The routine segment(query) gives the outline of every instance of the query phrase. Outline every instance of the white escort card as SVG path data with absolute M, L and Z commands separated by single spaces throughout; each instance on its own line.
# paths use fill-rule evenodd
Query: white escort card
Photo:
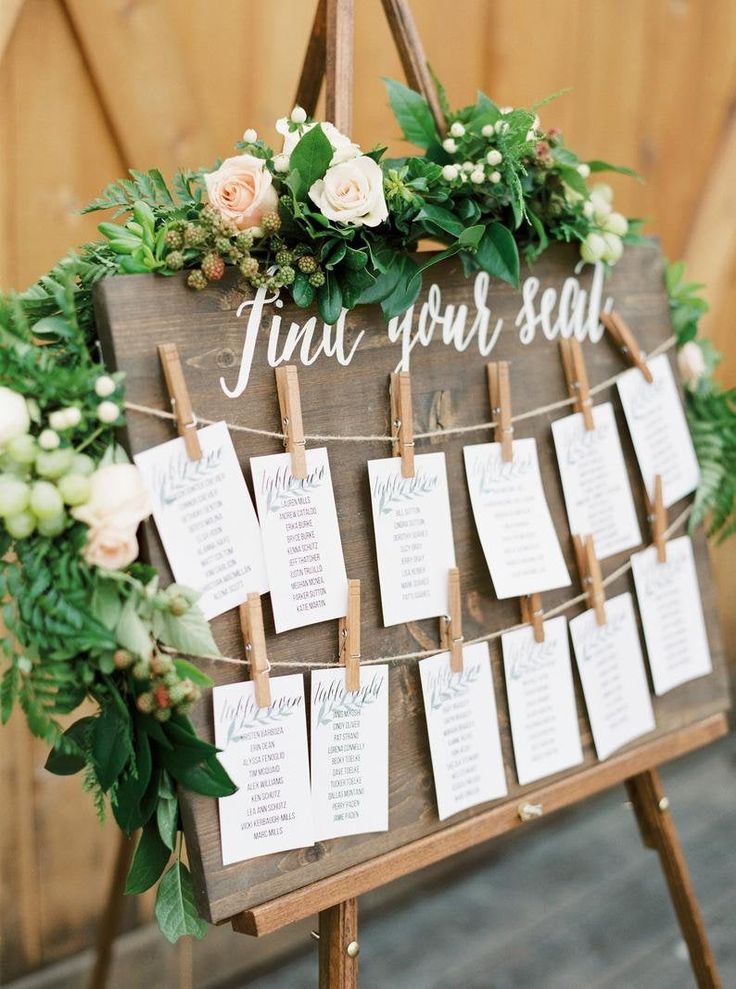
M 253 482 L 260 523 L 276 633 L 345 616 L 347 604 L 347 581 L 327 451 L 323 448 L 306 450 L 307 476 L 303 479 L 294 478 L 291 471 L 291 455 L 286 453 L 251 458 Z
M 638 634 L 631 594 L 627 592 L 605 601 L 607 623 L 601 626 L 597 624 L 594 608 L 570 620 L 570 631 L 597 755 L 602 760 L 629 742 L 653 730 L 655 722 Z
M 455 566 L 455 560 L 445 458 L 444 452 L 418 455 L 414 458 L 415 476 L 407 479 L 401 476 L 401 458 L 393 458 L 368 461 L 368 466 L 384 625 L 388 626 L 445 614 L 447 610 L 448 571 Z
M 566 618 L 562 616 L 544 621 L 544 642 L 535 642 L 533 628 L 529 626 L 505 633 L 501 637 L 511 730 L 518 780 L 521 786 L 580 764 L 583 760 L 571 666 Z
M 513 459 L 509 462 L 503 462 L 500 443 L 472 445 L 464 448 L 465 467 L 473 512 L 481 543 L 497 598 L 502 599 L 568 586 L 571 582 L 543 490 L 535 439 L 530 438 L 513 441 Z
M 606 403 L 592 407 L 595 429 L 586 430 L 583 415 L 576 413 L 553 422 L 552 429 L 571 534 L 593 535 L 599 560 L 640 544 L 642 540 L 612 405 Z
M 198 461 L 188 458 L 183 438 L 177 438 L 137 454 L 134 459 L 153 501 L 153 516 L 168 560 L 176 581 L 199 592 L 198 604 L 207 619 L 211 619 L 244 602 L 249 592 L 264 593 L 268 588 L 258 521 L 226 424 L 221 422 L 199 429 L 198 435 L 202 456 Z
M 709 674 L 712 670 L 711 660 L 691 539 L 686 535 L 666 543 L 666 562 L 658 563 L 656 547 L 652 547 L 631 556 L 632 569 L 652 677 L 656 694 L 660 695 L 687 681 Z
M 360 690 L 350 693 L 345 688 L 345 668 L 313 671 L 311 677 L 311 741 L 312 799 L 316 840 L 388 830 L 388 693 L 389 669 L 387 664 L 360 668 Z
M 465 809 L 506 795 L 507 788 L 500 741 L 488 643 L 481 643 L 463 648 L 464 669 L 456 674 L 451 671 L 449 653 L 440 653 L 419 663 L 439 817 L 443 820 Z
M 238 788 L 236 794 L 218 799 L 223 866 L 275 852 L 311 846 L 314 840 L 310 791 L 303 676 L 296 674 L 270 678 L 272 704 L 266 709 L 256 705 L 254 683 L 245 681 L 213 688 L 215 743 L 221 750 L 218 758 Z
M 667 355 L 663 354 L 647 362 L 654 380 L 649 384 L 637 368 L 633 368 L 621 375 L 617 381 L 619 393 L 646 490 L 653 496 L 656 474 L 662 475 L 664 506 L 668 507 L 696 489 L 699 482 L 699 468 L 677 385 Z

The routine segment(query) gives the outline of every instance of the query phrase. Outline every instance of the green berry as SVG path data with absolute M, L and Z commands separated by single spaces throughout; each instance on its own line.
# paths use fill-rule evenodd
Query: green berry
M 36 523 L 36 517 L 28 511 L 23 511 L 13 515 L 8 516 L 5 520 L 5 526 L 10 536 L 14 539 L 18 540 L 26 538 L 32 534 L 35 529 Z
M 232 247 L 230 241 L 225 237 L 217 237 L 215 243 L 215 248 L 218 253 L 223 255 L 231 253 Z
M 235 242 L 238 249 L 239 250 L 244 252 L 249 251 L 253 244 L 253 237 L 249 230 L 238 232 Z
M 70 470 L 74 457 L 74 451 L 70 448 L 63 448 L 50 451 L 40 451 L 37 455 L 35 463 L 35 468 L 37 473 L 40 477 L 53 480 L 58 478 Z
M 268 281 L 267 277 L 263 274 L 259 273 L 251 277 L 250 282 L 253 288 L 257 289 L 263 287 L 267 285 Z
M 26 510 L 28 506 L 30 497 L 30 489 L 27 483 L 19 478 L 8 474 L 2 474 L 0 478 L 0 516 L 6 517 L 16 515 Z
M 169 269 L 173 271 L 177 271 L 183 268 L 185 259 L 183 253 L 177 250 L 173 250 L 168 253 L 166 257 L 166 263 Z
M 160 722 L 165 722 L 169 720 L 171 716 L 171 710 L 167 708 L 162 708 L 155 711 L 154 714 L 155 719 Z
M 317 270 L 309 276 L 309 282 L 312 287 L 317 288 L 322 287 L 325 283 L 326 279 L 325 274 L 321 270 Z
M 305 255 L 298 258 L 297 265 L 300 271 L 306 274 L 311 274 L 317 270 L 317 261 L 312 255 Z
M 275 255 L 275 260 L 276 264 L 283 268 L 292 264 L 294 258 L 292 252 L 286 249 L 280 249 Z
M 177 595 L 170 600 L 169 605 L 169 610 L 172 615 L 177 616 L 181 616 L 185 614 L 189 611 L 190 605 L 188 601 L 182 595 Z
M 291 265 L 284 265 L 279 272 L 280 279 L 283 285 L 291 285 L 294 281 L 296 273 L 294 269 Z
M 148 661 L 140 660 L 133 665 L 132 671 L 134 679 L 142 681 L 150 678 L 150 665 Z
M 30 498 L 30 509 L 39 520 L 50 520 L 62 514 L 64 510 L 63 500 L 56 486 L 48 481 L 42 480 L 34 483 L 31 489 Z
M 225 270 L 225 263 L 222 257 L 218 253 L 210 252 L 204 256 L 201 265 L 202 272 L 208 281 L 216 281 L 223 277 Z
M 168 229 L 164 237 L 165 245 L 172 251 L 178 251 L 183 245 L 184 239 L 180 231 L 175 229 Z
M 276 211 L 269 211 L 263 215 L 260 224 L 265 234 L 273 234 L 279 231 L 281 226 L 281 219 Z
M 250 280 L 257 275 L 259 270 L 259 265 L 257 259 L 252 257 L 247 257 L 241 262 L 239 267 L 242 275 Z
M 206 277 L 200 269 L 193 269 L 189 274 L 187 278 L 187 283 L 189 287 L 197 291 L 202 290 L 207 286 L 208 282 Z
M 113 660 L 114 666 L 118 669 L 126 669 L 132 665 L 134 661 L 134 656 L 127 650 L 119 647 L 113 654 Z
M 139 711 L 145 714 L 151 714 L 155 708 L 155 701 L 151 692 L 144 692 L 139 695 L 136 700 L 136 705 Z
M 95 470 L 95 464 L 91 457 L 86 454 L 79 453 L 74 455 L 70 468 L 70 472 L 78 475 L 82 475 L 86 477 L 90 476 Z
M 199 246 L 205 240 L 205 230 L 199 225 L 192 223 L 187 223 L 184 229 L 183 241 L 185 247 L 191 248 Z
M 42 536 L 49 537 L 54 537 L 60 534 L 64 529 L 66 525 L 67 517 L 63 510 L 60 514 L 47 518 L 38 518 L 38 531 Z
M 70 506 L 77 506 L 83 504 L 88 500 L 90 492 L 90 483 L 89 478 L 81 474 L 70 473 L 60 478 L 58 485 L 59 490 L 65 503 Z
M 24 434 L 15 437 L 8 442 L 6 448 L 7 455 L 15 462 L 22 465 L 28 465 L 34 462 L 37 451 L 36 440 L 29 434 Z

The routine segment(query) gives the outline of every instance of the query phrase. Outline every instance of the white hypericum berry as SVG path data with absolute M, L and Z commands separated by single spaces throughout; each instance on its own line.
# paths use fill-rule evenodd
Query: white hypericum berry
M 468 174 L 472 173 L 476 168 L 476 164 L 471 161 L 467 160 L 462 163 L 461 167 L 464 172 Z
M 475 184 L 481 184 L 484 180 L 485 176 L 483 171 L 480 169 L 475 169 L 470 175 L 470 180 Z
M 457 146 L 455 140 L 452 138 L 446 138 L 442 143 L 442 148 L 449 154 L 454 154 L 457 150 Z
M 44 429 L 39 436 L 38 442 L 41 449 L 48 451 L 58 448 L 60 444 L 60 439 L 57 432 L 52 429 Z
M 628 231 L 628 222 L 625 216 L 618 212 L 611 212 L 606 218 L 603 226 L 606 231 L 621 237 L 626 235 Z
M 612 233 L 607 232 L 602 235 L 605 242 L 605 250 L 602 257 L 603 260 L 610 264 L 615 264 L 621 258 L 623 251 L 623 244 L 620 237 Z
M 292 110 L 290 116 L 291 121 L 297 124 L 302 124 L 306 122 L 307 116 L 306 111 L 302 107 L 297 105 Z
M 79 424 L 82 418 L 80 408 L 73 406 L 64 410 L 66 415 L 67 424 L 67 428 L 76 428 Z
M 583 209 L 583 215 L 588 219 L 592 219 L 594 214 L 594 208 L 593 204 L 590 200 L 586 200 L 583 204 L 582 211 Z
M 465 129 L 462 123 L 457 121 L 451 125 L 450 129 L 450 133 L 451 137 L 456 138 L 462 137 L 465 133 Z
M 495 128 L 493 124 L 487 124 L 482 127 L 481 132 L 484 137 L 489 138 L 493 136 L 495 132 Z
M 456 165 L 448 164 L 442 167 L 442 176 L 446 181 L 450 182 L 456 180 L 458 176 L 458 169 Z
M 257 134 L 256 130 L 252 128 L 245 129 L 243 136 L 243 142 L 251 144 L 257 142 Z
M 501 174 L 497 171 L 493 171 L 489 176 L 489 181 L 493 184 L 498 184 L 501 180 Z
M 96 379 L 94 386 L 95 392 L 99 398 L 106 398 L 113 394 L 116 388 L 115 380 L 108 375 L 103 375 Z
M 526 134 L 526 141 L 533 141 L 537 139 L 537 135 L 534 129 L 529 129 Z
M 504 106 L 499 109 L 500 114 L 502 115 L 506 115 L 510 114 L 513 110 L 513 106 Z
M 289 156 L 283 153 L 279 153 L 274 157 L 273 161 L 274 171 L 281 173 L 288 171 L 289 167 Z
M 489 165 L 494 166 L 500 164 L 503 159 L 501 152 L 496 149 L 493 149 L 488 152 L 486 156 L 486 160 Z
M 591 231 L 586 237 L 582 243 L 580 251 L 583 260 L 590 263 L 593 263 L 602 259 L 607 247 L 603 235 Z
M 103 401 L 97 406 L 96 413 L 97 417 L 102 423 L 109 424 L 114 423 L 118 418 L 120 414 L 120 411 L 116 403 L 109 401 Z
M 613 198 L 613 190 L 610 185 L 603 183 L 599 183 L 594 185 L 591 191 L 592 195 L 595 195 L 610 204 Z
M 505 121 L 498 121 L 495 125 L 495 132 L 498 134 L 503 134 L 508 132 L 509 128 L 509 124 Z
M 577 167 L 578 172 L 582 178 L 587 179 L 590 175 L 590 166 L 586 163 L 580 163 Z
M 68 426 L 66 410 L 62 409 L 63 410 L 57 410 L 49 414 L 49 424 L 52 429 L 58 432 L 65 430 Z

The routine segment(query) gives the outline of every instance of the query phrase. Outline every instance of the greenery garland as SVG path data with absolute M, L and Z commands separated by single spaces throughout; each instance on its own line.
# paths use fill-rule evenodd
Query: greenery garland
M 206 926 L 196 912 L 190 875 L 183 863 L 176 786 L 216 798 L 235 792 L 211 745 L 198 738 L 187 716 L 209 679 L 177 653 L 215 655 L 219 652 L 191 591 L 175 584 L 162 589 L 155 569 L 136 561 L 135 529 L 149 509 L 136 472 L 114 439 L 123 418 L 123 376 L 107 374 L 100 364 L 92 303 L 94 282 L 113 274 L 188 270 L 187 283 L 197 290 L 222 277 L 226 265 L 236 265 L 245 284 L 289 293 L 299 306 L 316 305 L 327 323 L 335 322 L 343 308 L 379 302 L 387 318 L 402 313 L 419 295 L 423 268 L 456 253 L 468 274 L 481 269 L 516 286 L 521 252 L 531 262 L 553 241 L 578 242 L 584 260 L 615 264 L 625 245 L 639 239 L 639 224 L 612 210 L 610 188 L 587 185 L 590 175 L 614 167 L 600 161 L 582 162 L 564 143 L 560 132 L 542 129 L 535 110 L 500 108 L 482 93 L 473 105 L 452 113 L 438 87 L 449 130 L 439 135 L 424 97 L 389 80 L 389 99 L 405 137 L 425 153 L 388 160 L 380 147 L 366 154 L 328 123 L 316 124 L 299 107 L 276 123 L 285 147 L 277 153 L 247 130 L 235 156 L 207 171 L 177 173 L 170 188 L 156 169 L 111 183 L 87 211 L 113 209 L 123 223 L 100 223 L 104 241 L 84 245 L 23 293 L 0 295 L 0 595 L 7 634 L 1 642 L 6 664 L 0 687 L 0 713 L 4 724 L 16 705 L 24 711 L 30 730 L 52 746 L 46 768 L 62 776 L 80 772 L 102 818 L 108 805 L 123 832 L 143 829 L 125 889 L 140 893 L 159 881 L 155 914 L 166 937 L 203 936 Z M 695 286 L 682 283 L 682 265 L 672 265 L 667 278 L 684 379 L 688 385 L 688 411 L 703 478 L 695 503 L 694 523 L 710 515 L 710 532 L 724 537 L 736 528 L 736 394 L 717 388 L 711 376 L 717 357 L 707 341 L 697 340 L 697 322 L 705 307 Z M 421 265 L 409 255 L 426 238 L 444 247 Z M 64 732 L 57 720 L 91 700 L 92 710 Z

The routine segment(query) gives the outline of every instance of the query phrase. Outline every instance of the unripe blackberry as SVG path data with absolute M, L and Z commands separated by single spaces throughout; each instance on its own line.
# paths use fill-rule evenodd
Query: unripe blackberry
M 155 711 L 154 714 L 155 719 L 160 722 L 165 722 L 169 720 L 171 716 L 171 710 L 167 708 L 162 708 Z
M 205 240 L 205 230 L 199 225 L 192 223 L 187 223 L 185 227 L 183 236 L 184 246 L 190 248 L 198 246 Z
M 173 662 L 169 657 L 156 652 L 156 654 L 152 657 L 150 666 L 152 673 L 158 676 L 162 676 L 170 672 L 174 669 Z
M 230 253 L 232 249 L 232 245 L 228 238 L 224 237 L 218 237 L 215 241 L 215 248 L 218 253 L 222 255 L 226 255 Z
M 256 258 L 251 257 L 247 257 L 240 263 L 239 270 L 244 277 L 251 279 L 257 275 L 259 270 L 259 264 Z
M 267 235 L 277 233 L 281 226 L 281 221 L 277 211 L 269 211 L 263 215 L 260 225 Z
M 283 267 L 291 265 L 294 259 L 292 252 L 286 249 L 280 249 L 275 255 L 275 260 L 276 264 L 283 268 Z
M 155 686 L 153 694 L 157 707 L 164 709 L 169 707 L 171 702 L 170 699 L 170 695 L 168 689 L 162 684 Z
M 132 665 L 134 661 L 134 657 L 128 650 L 120 648 L 113 653 L 113 660 L 114 664 L 117 669 L 126 669 Z
M 253 244 L 253 237 L 250 231 L 242 231 L 237 234 L 236 241 L 236 245 L 238 249 L 244 252 L 249 251 Z
M 132 669 L 133 677 L 137 680 L 145 680 L 150 678 L 150 666 L 148 662 L 141 659 L 140 661 L 136 662 Z
M 250 282 L 253 288 L 257 289 L 263 287 L 267 285 L 268 281 L 267 277 L 263 273 L 259 273 L 254 276 L 250 278 Z
M 206 204 L 203 208 L 200 214 L 200 219 L 204 222 L 210 225 L 219 220 L 220 215 L 218 210 L 210 204 Z
M 287 286 L 293 284 L 295 277 L 295 269 L 290 265 L 283 265 L 279 271 L 279 276 L 283 285 Z
M 179 617 L 187 613 L 190 606 L 188 601 L 183 596 L 179 595 L 174 597 L 170 600 L 169 609 L 172 615 Z
M 180 231 L 175 229 L 168 229 L 165 235 L 165 245 L 171 250 L 179 250 L 183 245 L 183 237 Z
M 222 257 L 214 252 L 210 252 L 204 256 L 201 265 L 202 272 L 208 281 L 216 281 L 223 277 L 225 270 L 225 263 Z
M 178 271 L 182 269 L 184 265 L 184 257 L 181 251 L 173 250 L 166 255 L 166 263 L 168 268 L 173 271 Z
M 141 693 L 136 700 L 136 705 L 139 711 L 145 714 L 151 714 L 155 709 L 155 701 L 153 695 L 149 692 Z
M 278 292 L 282 285 L 278 275 L 268 278 L 265 284 L 268 292 Z
M 322 287 L 325 283 L 326 279 L 325 274 L 321 270 L 317 270 L 312 273 L 309 278 L 309 282 L 312 287 L 317 288 Z
M 295 258 L 299 258 L 309 254 L 309 249 L 306 245 L 302 244 L 297 244 L 293 250 L 293 254 Z
M 299 258 L 297 262 L 297 265 L 300 271 L 306 274 L 310 274 L 317 271 L 317 261 L 312 255 L 306 255 Z
M 187 283 L 190 288 L 199 291 L 207 287 L 208 281 L 206 277 L 200 269 L 194 269 L 189 274 L 187 278 Z

